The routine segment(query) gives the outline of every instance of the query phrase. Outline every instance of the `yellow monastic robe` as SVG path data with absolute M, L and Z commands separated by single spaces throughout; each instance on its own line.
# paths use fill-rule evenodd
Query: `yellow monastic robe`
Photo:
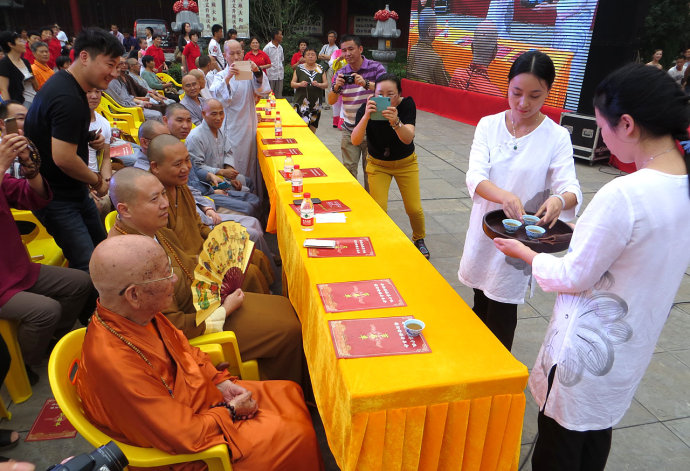
M 235 381 L 251 392 L 260 409 L 253 419 L 233 421 L 226 408 L 213 406 L 225 400 L 216 385 L 231 378 L 227 371 L 218 371 L 210 362 L 207 355 L 189 344 L 186 338 L 161 313 L 157 314 L 148 326 L 139 325 L 99 305 L 85 336 L 76 385 L 87 418 L 97 427 L 115 440 L 142 447 L 153 447 L 171 453 L 194 453 L 218 444 L 227 444 L 235 470 L 322 470 L 323 466 L 311 420 L 300 389 L 295 383 L 287 381 Z M 196 471 L 206 469 L 204 462 L 193 462 L 171 466 L 163 469 Z M 118 336 L 106 328 L 105 324 L 139 349 L 150 365 Z

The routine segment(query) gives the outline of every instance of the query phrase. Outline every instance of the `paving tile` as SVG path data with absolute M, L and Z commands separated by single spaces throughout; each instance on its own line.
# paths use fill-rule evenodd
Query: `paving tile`
M 672 420 L 664 422 L 664 425 L 668 428 L 679 438 L 688 446 L 690 446 L 690 418 L 680 419 Z
M 542 317 L 529 318 L 519 319 L 517 325 L 515 336 L 511 352 L 515 358 L 525 365 L 529 370 L 533 367 L 539 350 L 545 335 L 548 324 L 546 320 Z
M 538 311 L 537 311 L 529 304 L 525 303 L 525 304 L 518 305 L 518 319 L 525 319 L 530 318 L 541 317 Z
M 675 350 L 670 352 L 673 356 L 680 360 L 682 363 L 688 367 L 690 367 L 690 349 L 684 349 L 682 350 Z
M 458 186 L 441 179 L 432 174 L 433 175 L 432 179 L 426 179 L 421 181 L 422 186 L 420 188 L 420 195 L 423 200 L 429 199 L 452 198 L 458 198 L 468 195 L 462 188 L 458 188 Z
M 690 344 L 690 314 L 674 307 L 670 312 L 667 320 L 661 333 L 657 344 L 659 348 L 668 351 L 686 349 Z
M 665 471 L 687 471 L 690 460 L 690 448 L 679 438 L 661 423 L 656 423 L 617 430 L 613 432 L 611 453 L 606 467 L 606 471 L 643 470 L 663 469 Z
M 531 297 L 527 296 L 525 301 L 531 306 L 541 315 L 548 320 L 550 320 L 556 300 L 556 293 L 546 292 L 543 291 L 537 286 L 534 291 L 534 296 Z
M 469 217 L 469 209 L 466 207 L 464 211 L 465 217 L 457 213 L 446 213 L 432 214 L 426 219 L 432 218 L 442 226 L 446 232 L 464 232 L 467 230 Z
M 622 419 L 614 428 L 616 429 L 658 422 L 658 420 L 654 415 L 635 399 L 633 399 L 629 408 Z
M 538 429 L 538 416 L 539 408 L 528 388 L 525 388 L 525 395 L 526 399 L 525 414 L 523 423 L 521 443 L 523 444 L 531 444 L 536 440 Z M 525 455 L 521 454 L 521 461 Z
M 635 399 L 661 421 L 689 417 L 690 413 L 690 396 L 688 392 L 690 388 L 690 369 L 677 358 L 668 352 L 655 353 L 635 395 Z
M 531 471 L 532 469 L 530 460 L 532 456 L 527 456 L 531 449 L 531 444 L 527 443 L 527 444 L 522 443 L 520 450 L 520 454 L 519 467 L 520 471 Z M 523 462 L 528 461 L 527 464 Z

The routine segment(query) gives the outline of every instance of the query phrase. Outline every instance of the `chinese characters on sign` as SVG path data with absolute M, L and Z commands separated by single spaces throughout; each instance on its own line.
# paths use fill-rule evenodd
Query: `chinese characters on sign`
M 225 12 L 226 16 L 226 29 L 233 28 L 237 30 L 239 38 L 249 38 L 249 0 L 226 0 L 225 6 L 226 10 Z M 222 0 L 216 0 L 220 2 Z
M 214 24 L 222 24 L 222 0 L 198 0 L 199 16 L 200 21 L 203 26 L 203 31 L 201 36 L 206 37 L 211 37 L 211 29 Z

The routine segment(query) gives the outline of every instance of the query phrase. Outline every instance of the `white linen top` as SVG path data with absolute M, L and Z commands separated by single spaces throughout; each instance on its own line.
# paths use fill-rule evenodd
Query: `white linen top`
M 482 218 L 488 212 L 502 208 L 501 204 L 488 201 L 475 193 L 476 188 L 482 181 L 487 180 L 519 197 L 526 211 L 535 213 L 551 193 L 571 192 L 576 195 L 578 203 L 575 207 L 561 212 L 560 218 L 567 221 L 574 218 L 582 200 L 582 195 L 575 172 L 572 145 L 568 131 L 546 117 L 534 131 L 517 139 L 517 150 L 513 149 L 515 141 L 505 125 L 505 112 L 481 118 L 477 126 L 471 150 L 466 182 L 473 204 L 462 257 L 458 273 L 459 280 L 467 286 L 482 290 L 488 298 L 502 303 L 523 304 L 531 272 L 529 265 L 521 260 L 508 257 L 495 248 L 492 240 L 485 235 L 482 228 Z
M 280 44 L 276 46 L 271 40 L 265 46 L 263 50 L 269 57 L 271 61 L 271 67 L 265 69 L 265 71 L 269 80 L 283 80 L 284 76 L 284 54 L 282 46 Z
M 90 122 L 89 131 L 96 131 L 101 128 L 101 134 L 104 136 L 106 144 L 110 145 L 111 135 L 111 127 L 108 120 L 98 113 L 95 113 L 96 119 Z M 89 155 L 88 168 L 95 172 L 100 172 L 97 157 L 97 151 L 90 146 L 88 147 Z
M 652 170 L 644 169 L 609 182 L 595 196 L 578 221 L 567 254 L 561 258 L 541 253 L 533 259 L 533 275 L 543 290 L 559 292 L 547 332 L 529 380 L 530 388 L 541 410 L 546 398 L 548 373 L 553 365 L 558 365 L 544 413 L 566 428 L 578 431 L 606 429 L 618 423 L 628 408 L 638 385 L 648 365 L 684 273 L 690 262 L 690 200 L 687 176 L 671 175 Z

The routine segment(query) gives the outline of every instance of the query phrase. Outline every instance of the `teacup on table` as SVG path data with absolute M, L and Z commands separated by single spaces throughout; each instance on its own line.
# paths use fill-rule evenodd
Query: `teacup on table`
M 425 323 L 418 319 L 407 319 L 403 324 L 408 335 L 412 337 L 416 337 L 420 335 L 422 331 L 425 327 Z

